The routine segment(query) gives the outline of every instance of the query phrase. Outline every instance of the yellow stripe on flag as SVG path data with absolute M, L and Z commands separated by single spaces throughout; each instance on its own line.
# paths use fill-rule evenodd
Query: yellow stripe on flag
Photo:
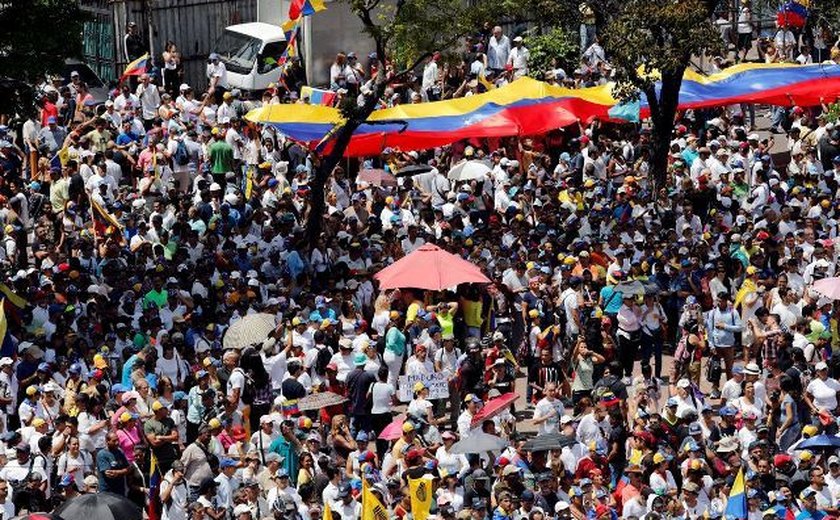
M 5 305 L 5 298 L 0 301 L 0 346 L 4 342 L 7 331 L 8 326 L 8 322 L 6 317 L 4 303 Z
M 25 308 L 28 303 L 27 300 L 13 292 L 5 283 L 0 283 L 0 291 L 12 304 L 21 309 Z
M 109 225 L 113 226 L 121 231 L 123 230 L 123 226 L 114 216 L 109 213 L 96 201 L 94 197 L 90 197 L 90 202 L 94 209 Z
M 326 501 L 325 504 L 323 512 L 323 519 L 321 520 L 333 520 L 333 518 L 331 508 L 329 504 L 329 501 Z
M 408 479 L 409 485 L 412 513 L 414 520 L 426 520 L 430 515 L 432 496 L 432 483 L 430 479 L 424 478 L 412 479 Z

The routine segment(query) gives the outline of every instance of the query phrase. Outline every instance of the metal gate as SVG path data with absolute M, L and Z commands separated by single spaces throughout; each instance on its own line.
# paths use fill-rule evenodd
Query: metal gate
M 84 23 L 83 30 L 83 54 L 84 60 L 88 65 L 106 84 L 116 79 L 117 75 L 117 64 L 113 18 L 113 13 L 108 0 L 83 0 L 79 3 L 83 11 L 89 13 L 89 20 Z

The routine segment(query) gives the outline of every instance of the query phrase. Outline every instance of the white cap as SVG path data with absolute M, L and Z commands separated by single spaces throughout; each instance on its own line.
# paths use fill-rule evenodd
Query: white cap
M 235 507 L 233 511 L 234 517 L 238 517 L 239 515 L 247 513 L 251 513 L 251 509 L 245 504 L 240 504 Z
M 752 133 L 747 136 L 747 140 L 759 140 L 759 135 L 756 133 Z
M 573 417 L 567 414 L 564 414 L 560 419 L 560 423 L 561 425 L 565 425 L 570 423 L 574 421 Z
M 754 362 L 751 362 L 746 365 L 744 369 L 744 373 L 750 375 L 760 375 L 760 369 L 758 365 Z
M 190 89 L 190 87 L 188 84 L 184 83 L 182 83 L 179 87 L 179 91 L 182 92 L 183 92 Z
M 817 371 L 824 370 L 828 368 L 827 364 L 823 361 L 821 361 L 816 364 L 815 368 Z
M 690 383 L 688 379 L 683 378 L 678 381 L 676 386 L 679 388 L 688 388 L 690 387 Z
M 210 186 L 210 191 L 221 191 L 222 188 L 221 187 L 219 183 L 213 182 Z
M 8 357 L 2 357 L 4 358 L 0 358 L 0 367 L 9 366 L 14 364 L 14 360 L 12 358 Z
M 270 415 L 262 415 L 260 419 L 260 425 L 272 423 L 274 420 L 272 416 Z
M 560 512 L 566 510 L 570 508 L 570 504 L 567 502 L 563 500 L 559 500 L 555 505 L 555 512 Z

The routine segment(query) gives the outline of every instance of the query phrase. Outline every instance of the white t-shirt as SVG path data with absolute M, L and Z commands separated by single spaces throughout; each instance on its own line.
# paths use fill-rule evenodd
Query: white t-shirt
M 836 380 L 832 378 L 828 378 L 824 381 L 816 377 L 809 384 L 806 390 L 813 398 L 814 405 L 819 409 L 834 410 L 837 406 L 837 401 L 836 394 L 840 389 L 840 383 Z
M 371 414 L 377 414 L 388 413 L 392 406 L 392 398 L 395 393 L 395 390 L 392 384 L 381 382 L 376 382 L 372 388 L 372 403 Z
M 560 400 L 556 399 L 550 400 L 546 397 L 541 399 L 535 406 L 533 419 L 541 419 L 545 417 L 550 417 L 539 425 L 539 434 L 545 433 L 558 432 L 559 420 L 564 411 L 564 405 Z
M 241 391 L 239 392 L 240 398 L 237 406 L 240 410 L 242 407 L 242 402 L 241 398 L 244 390 L 245 379 L 244 372 L 238 368 L 233 370 L 229 378 L 227 385 L 227 396 L 230 397 L 235 389 L 239 389 Z

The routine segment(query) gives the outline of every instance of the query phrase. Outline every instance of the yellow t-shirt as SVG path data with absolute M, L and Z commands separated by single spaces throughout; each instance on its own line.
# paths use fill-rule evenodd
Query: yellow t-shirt
M 461 303 L 461 307 L 463 311 L 465 324 L 469 327 L 481 327 L 483 322 L 482 313 L 483 305 L 481 301 L 475 301 L 463 299 Z

